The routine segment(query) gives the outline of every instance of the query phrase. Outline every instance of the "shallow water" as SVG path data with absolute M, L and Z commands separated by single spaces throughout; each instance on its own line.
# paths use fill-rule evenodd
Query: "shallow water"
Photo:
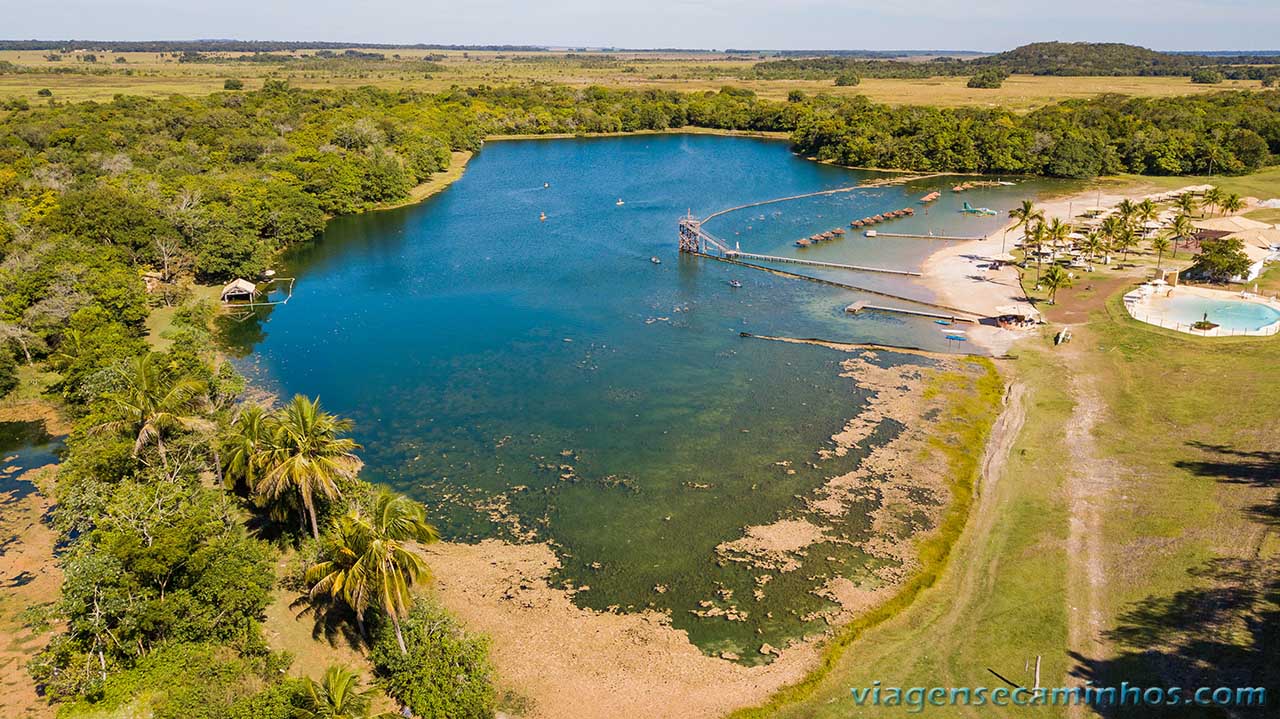
M 753 575 L 739 565 L 719 566 L 712 550 L 750 525 L 765 524 L 800 508 L 799 496 L 857 465 L 857 455 L 806 466 L 866 399 L 850 380 L 838 377 L 840 354 L 820 348 L 740 338 L 740 332 L 903 344 L 945 349 L 946 341 L 934 323 L 883 315 L 847 316 L 843 308 L 866 295 L 676 254 L 675 222 L 687 209 L 699 216 L 745 202 L 854 184 L 870 174 L 812 163 L 792 156 L 784 143 L 741 138 L 670 136 L 492 143 L 477 155 L 456 185 L 419 206 L 334 220 L 319 241 L 291 255 L 283 274 L 300 278 L 290 303 L 234 328 L 246 371 L 270 389 L 319 395 L 327 409 L 354 419 L 369 479 L 388 483 L 426 501 L 447 537 L 531 536 L 552 542 L 564 564 L 559 580 L 591 587 L 574 598 L 581 606 L 662 609 L 705 650 L 744 652 L 819 628 L 799 617 L 828 603 L 808 593 L 805 575 L 865 568 L 868 559 L 824 543 L 804 569 L 776 579 L 745 622 L 696 618 L 689 611 L 724 587 L 749 597 Z M 950 187 L 944 179 L 747 210 L 714 220 L 709 229 L 756 252 L 785 252 L 797 237 L 908 204 L 930 190 Z M 808 254 L 838 261 L 916 268 L 935 246 L 931 240 L 867 240 L 851 237 Z M 894 223 L 894 231 L 977 234 L 997 227 L 1001 219 L 960 217 L 947 194 L 929 213 Z M 967 192 L 963 199 L 1007 211 L 1030 187 Z M 846 275 L 835 278 L 927 297 L 927 291 L 901 279 Z M 850 520 L 842 538 L 858 539 L 868 528 Z M 830 552 L 850 561 L 837 567 L 820 558 Z M 897 429 L 886 424 L 872 443 L 891 438 Z M 797 473 L 783 474 L 778 461 L 790 461 Z
M 30 483 L 19 479 L 27 471 L 55 463 L 62 444 L 60 440 L 50 435 L 41 421 L 24 422 L 0 422 L 0 495 L 8 495 L 8 501 L 25 496 L 36 489 Z

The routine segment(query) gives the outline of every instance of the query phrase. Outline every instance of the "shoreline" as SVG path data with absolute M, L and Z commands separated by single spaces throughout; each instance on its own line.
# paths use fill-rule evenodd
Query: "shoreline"
M 1011 251 L 1018 238 L 1014 230 L 1018 222 L 1008 218 L 1004 226 L 981 239 L 949 244 L 939 248 L 927 257 L 922 265 L 920 283 L 944 303 L 963 307 L 983 316 L 992 316 L 1000 306 L 1014 304 L 1036 304 L 1024 292 L 1019 268 L 1009 263 L 994 271 L 987 268 L 991 260 Z M 1153 185 L 1111 178 L 1099 178 L 1092 186 L 1070 193 L 1036 196 L 1035 201 L 1047 220 L 1058 218 L 1066 222 L 1071 220 L 1076 207 L 1113 206 L 1124 199 L 1137 200 L 1151 193 Z M 1013 344 L 1032 331 L 1003 329 L 992 325 L 981 324 L 970 331 L 970 337 L 977 344 L 997 355 L 1006 353 Z

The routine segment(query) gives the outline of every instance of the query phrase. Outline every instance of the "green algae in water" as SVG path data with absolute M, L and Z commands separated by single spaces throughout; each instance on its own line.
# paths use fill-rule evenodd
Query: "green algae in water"
M 564 566 L 552 580 L 576 588 L 575 603 L 598 609 L 661 609 L 706 652 L 734 651 L 755 662 L 762 641 L 776 645 L 826 627 L 807 615 L 834 605 L 810 593 L 826 576 L 869 577 L 878 562 L 848 547 L 869 533 L 865 516 L 876 500 L 852 508 L 827 540 L 809 547 L 801 569 L 773 574 L 759 602 L 752 595 L 762 571 L 718 558 L 716 545 L 741 538 L 744 528 L 804 514 L 802 495 L 857 466 L 860 452 L 819 462 L 817 454 L 867 400 L 851 379 L 839 377 L 843 354 L 816 347 L 742 339 L 739 332 L 946 347 L 934 324 L 885 315 L 847 316 L 843 308 L 864 295 L 676 254 L 674 220 L 690 208 L 696 216 L 739 203 L 849 185 L 867 175 L 793 158 L 784 143 L 704 136 L 647 137 L 498 143 L 481 151 L 455 186 L 417 207 L 334 220 L 319 241 L 293 253 L 282 273 L 300 278 L 290 303 L 235 327 L 245 368 L 257 381 L 282 393 L 318 395 L 328 410 L 353 418 L 366 462 L 365 478 L 389 484 L 426 502 L 447 538 L 469 540 L 492 536 L 551 541 Z M 888 187 L 866 197 L 841 196 L 838 215 L 854 217 L 910 204 L 921 188 Z M 919 262 L 921 247 L 859 242 L 847 246 L 850 258 L 884 251 L 881 264 Z M 718 232 L 753 241 L 764 232 L 760 213 L 720 218 Z M 777 245 L 807 221 L 782 207 L 769 241 Z M 861 451 L 892 439 L 898 428 L 885 423 Z M 743 622 L 693 613 L 734 609 Z

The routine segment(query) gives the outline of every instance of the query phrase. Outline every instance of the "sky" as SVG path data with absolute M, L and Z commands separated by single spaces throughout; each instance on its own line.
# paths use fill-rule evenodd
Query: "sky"
M 774 49 L 932 49 L 996 51 L 1040 40 L 1126 42 L 1164 50 L 1280 49 L 1280 0 L 1053 0 L 910 0 L 906 2 L 851 0 L 541 0 L 207 0 L 0 0 L 0 39 L 73 39 L 128 40 L 181 39 L 310 40 L 380 43 L 503 44 L 645 48 L 656 47 Z

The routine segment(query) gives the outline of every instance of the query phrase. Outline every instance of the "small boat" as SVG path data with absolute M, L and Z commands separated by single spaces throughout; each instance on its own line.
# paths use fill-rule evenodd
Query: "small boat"
M 624 205 L 626 203 L 620 198 L 616 201 L 615 205 L 620 206 Z
M 935 320 L 935 324 L 946 326 L 950 326 L 953 324 L 952 321 L 944 319 Z
M 958 335 L 946 335 L 945 338 L 950 341 L 963 342 L 967 341 L 966 337 Z
M 544 189 L 546 189 L 550 187 L 550 183 L 548 182 L 544 182 Z
M 540 213 L 540 221 L 544 221 L 548 218 L 545 212 L 541 212 L 543 213 Z
M 651 263 L 655 264 L 656 265 L 661 264 L 661 259 L 655 256 L 654 256 L 650 258 Z
M 734 288 L 738 288 L 742 287 L 742 283 L 736 279 L 732 279 L 728 281 L 729 286 Z

